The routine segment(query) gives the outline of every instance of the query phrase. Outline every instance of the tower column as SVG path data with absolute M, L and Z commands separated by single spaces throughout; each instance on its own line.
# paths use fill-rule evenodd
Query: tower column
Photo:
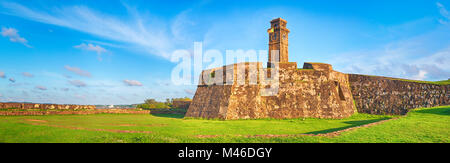
M 271 27 L 268 31 L 269 37 L 269 50 L 268 63 L 268 67 L 272 67 L 273 63 L 277 63 L 282 64 L 289 63 L 288 39 L 288 35 L 290 31 L 290 30 L 286 28 L 287 21 L 281 18 L 276 18 L 278 19 L 274 19 L 269 23 L 271 23 Z M 294 62 L 289 64 L 295 64 L 295 68 L 296 67 L 296 63 Z

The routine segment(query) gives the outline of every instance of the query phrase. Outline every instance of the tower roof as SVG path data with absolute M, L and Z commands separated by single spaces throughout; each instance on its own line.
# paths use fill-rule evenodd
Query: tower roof
M 287 23 L 287 21 L 281 18 L 278 18 L 271 20 L 271 24 L 272 23 L 279 21 L 282 21 L 286 23 Z

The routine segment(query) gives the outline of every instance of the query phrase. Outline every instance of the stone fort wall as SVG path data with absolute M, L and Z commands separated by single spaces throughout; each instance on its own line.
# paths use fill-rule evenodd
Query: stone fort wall
M 399 79 L 385 77 L 361 75 L 355 74 L 349 74 L 349 78 L 351 90 L 358 112 L 362 113 L 377 114 L 387 114 L 404 115 L 411 109 L 423 107 L 432 107 L 437 106 L 450 105 L 450 85 L 442 85 L 422 83 L 406 81 Z
M 305 63 L 302 69 L 297 69 L 297 64 L 288 60 L 288 36 L 289 31 L 286 27 L 287 20 L 278 18 L 271 21 L 271 27 L 268 31 L 269 35 L 269 61 L 266 68 L 262 68 L 262 62 L 247 62 L 234 64 L 203 71 L 200 77 L 198 88 L 185 117 L 195 117 L 229 119 L 284 118 L 312 117 L 319 118 L 343 118 L 351 116 L 357 110 L 362 113 L 379 114 L 405 114 L 411 109 L 421 107 L 427 107 L 443 105 L 449 105 L 449 85 L 443 86 L 439 85 L 410 82 L 397 79 L 341 73 L 333 70 L 331 65 L 320 63 Z M 278 89 L 268 89 L 274 87 Z
M 191 100 L 174 100 L 172 103 L 174 108 L 187 109 L 188 109 L 191 102 Z
M 279 63 L 279 73 L 276 75 L 279 80 L 271 80 L 265 79 L 271 74 L 274 69 L 270 68 L 262 68 L 262 63 L 247 63 L 240 63 L 203 71 L 200 78 L 200 82 L 193 100 L 185 116 L 188 117 L 194 117 L 228 119 L 245 119 L 268 118 L 294 118 L 305 117 L 328 118 L 343 118 L 351 116 L 355 110 L 349 86 L 348 75 L 338 72 L 332 70 L 331 65 L 315 63 L 305 63 L 304 69 L 297 69 L 297 63 Z M 274 86 L 272 85 L 278 85 L 278 90 L 273 96 L 266 96 L 266 88 Z M 256 75 L 256 81 L 249 80 L 251 75 Z M 230 68 L 232 71 L 225 71 Z M 240 65 L 244 69 L 239 69 Z M 320 68 L 322 69 L 314 69 L 314 67 Z M 212 78 L 207 76 L 215 76 Z
M 69 110 L 88 109 L 96 109 L 95 105 L 77 105 L 59 104 L 44 104 L 26 103 L 0 103 L 0 109 L 16 108 L 17 109 L 54 109 Z

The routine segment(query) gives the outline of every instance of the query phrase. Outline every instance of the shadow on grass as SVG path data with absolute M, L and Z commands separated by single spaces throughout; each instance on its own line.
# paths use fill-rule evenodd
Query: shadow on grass
M 450 114 L 450 106 L 445 107 L 432 109 L 417 110 L 413 110 L 414 112 L 419 113 L 431 114 L 442 115 L 449 116 Z
M 329 133 L 354 127 L 359 126 L 376 122 L 384 120 L 391 119 L 386 117 L 386 118 L 373 119 L 369 120 L 351 121 L 343 122 L 351 125 L 343 127 L 328 129 L 324 130 L 316 131 L 305 133 L 306 134 L 324 134 Z
M 180 119 L 184 118 L 184 115 L 180 114 L 150 114 L 157 117 L 171 118 Z

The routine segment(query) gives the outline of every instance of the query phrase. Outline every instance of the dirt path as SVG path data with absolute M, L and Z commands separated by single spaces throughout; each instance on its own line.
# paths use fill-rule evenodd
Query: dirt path
M 367 128 L 376 125 L 384 123 L 388 121 L 399 119 L 401 117 L 396 117 L 391 119 L 383 120 L 379 121 L 363 125 L 352 127 L 345 129 L 328 133 L 318 134 L 272 134 L 252 135 L 234 135 L 236 136 L 249 138 L 262 137 L 266 138 L 281 137 L 287 137 L 306 136 L 316 136 L 333 137 L 341 135 L 341 133 L 350 131 L 355 130 L 359 128 Z M 219 137 L 223 135 L 196 135 L 197 138 L 210 138 Z
M 45 122 L 45 123 L 49 121 L 44 120 L 30 119 L 25 119 L 26 121 L 37 122 Z
M 116 126 L 139 126 L 152 127 L 156 127 L 167 126 L 167 124 L 151 124 L 145 125 L 131 124 L 107 124 L 105 125 Z

